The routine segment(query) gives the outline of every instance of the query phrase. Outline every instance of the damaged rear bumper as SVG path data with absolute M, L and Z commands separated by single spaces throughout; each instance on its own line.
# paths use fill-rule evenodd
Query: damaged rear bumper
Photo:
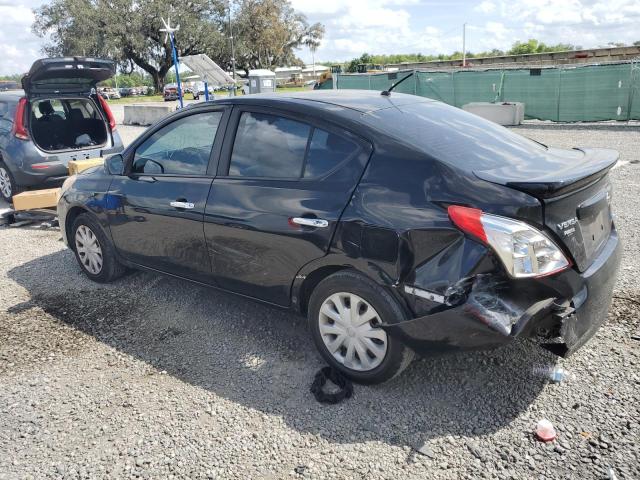
M 616 275 L 621 259 L 621 248 L 617 232 L 613 230 L 607 243 L 593 264 L 583 274 L 571 269 L 554 276 L 538 279 L 507 281 L 492 274 L 479 275 L 469 280 L 472 288 L 460 303 L 454 306 L 442 306 L 432 313 L 395 324 L 380 325 L 391 336 L 397 338 L 420 354 L 431 354 L 449 351 L 494 348 L 508 343 L 521 336 L 538 339 L 543 346 L 559 356 L 567 356 L 575 351 L 591 338 L 606 319 L 612 296 Z

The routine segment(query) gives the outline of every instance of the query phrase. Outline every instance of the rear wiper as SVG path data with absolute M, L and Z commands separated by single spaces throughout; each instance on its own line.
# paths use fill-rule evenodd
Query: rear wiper
M 411 72 L 406 76 L 399 81 L 395 83 L 390 87 L 386 90 L 382 91 L 381 94 L 383 96 L 390 96 L 391 91 L 398 85 L 410 77 L 414 75 L 415 72 Z

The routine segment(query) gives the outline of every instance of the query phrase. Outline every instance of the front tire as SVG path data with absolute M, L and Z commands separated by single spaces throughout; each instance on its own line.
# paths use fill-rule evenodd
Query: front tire
M 79 265 L 88 278 L 98 283 L 110 283 L 125 274 L 126 269 L 117 259 L 114 246 L 97 221 L 89 213 L 83 213 L 76 218 L 73 224 L 69 241 L 72 247 Z
M 333 367 L 355 382 L 367 384 L 381 383 L 398 375 L 409 365 L 414 356 L 413 351 L 396 339 L 388 335 L 378 325 L 382 323 L 396 323 L 404 319 L 405 315 L 400 305 L 386 290 L 366 277 L 356 272 L 347 270 L 332 275 L 320 282 L 313 292 L 309 301 L 308 316 L 313 340 L 322 357 Z
M 4 162 L 0 161 L 0 195 L 7 203 L 11 203 L 13 195 L 19 194 L 21 190 L 19 186 L 17 185 L 13 176 L 7 167 Z

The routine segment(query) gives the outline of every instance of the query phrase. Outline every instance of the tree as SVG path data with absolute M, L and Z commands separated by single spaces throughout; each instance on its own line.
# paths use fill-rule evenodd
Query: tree
M 251 69 L 272 69 L 277 66 L 303 64 L 295 55 L 295 49 L 305 46 L 311 48 L 317 48 L 324 35 L 324 26 L 319 23 L 309 25 L 305 16 L 295 11 L 288 0 L 240 0 L 234 8 L 235 14 L 232 22 L 237 68 L 242 69 L 247 73 Z M 230 56 L 226 62 L 226 66 L 231 69 Z M 230 34 L 227 22 L 225 33 Z M 224 52 L 218 52 L 222 54 L 217 58 L 224 57 Z
M 109 57 L 119 61 L 122 68 L 131 71 L 134 64 L 148 73 L 153 79 L 155 89 L 162 90 L 163 80 L 173 63 L 170 43 L 160 31 L 162 27 L 161 15 L 168 15 L 167 3 L 157 0 L 142 0 L 138 2 L 127 0 L 54 0 L 36 10 L 36 18 L 33 28 L 34 32 L 42 37 L 49 35 L 51 42 L 43 49 L 46 55 L 83 55 Z M 176 34 L 180 55 L 202 54 L 211 44 L 225 41 L 217 27 L 224 13 L 223 0 L 194 0 L 171 12 L 171 24 L 180 24 L 181 28 Z
M 206 53 L 225 68 L 231 67 L 227 0 L 188 0 L 178 8 L 170 9 L 164 0 L 54 0 L 36 10 L 36 19 L 33 27 L 34 33 L 50 39 L 43 52 L 50 56 L 86 55 L 112 58 L 119 62 L 120 71 L 131 72 L 135 64 L 150 75 L 157 90 L 162 91 L 165 77 L 173 65 L 170 42 L 165 39 L 161 17 L 170 14 L 172 25 L 180 24 L 180 29 L 176 34 L 177 45 L 180 56 Z M 232 9 L 236 12 L 233 25 L 236 38 L 236 54 L 239 68 L 271 68 L 276 65 L 283 65 L 295 60 L 294 49 L 300 46 L 318 45 L 325 30 L 320 24 L 308 25 L 305 17 L 294 11 L 287 0 L 238 0 Z
M 565 44 L 561 43 L 554 45 L 547 45 L 535 39 L 530 39 L 526 42 L 522 42 L 518 41 L 514 43 L 511 49 L 506 53 L 509 55 L 519 55 L 552 52 L 575 50 L 577 48 L 570 44 Z

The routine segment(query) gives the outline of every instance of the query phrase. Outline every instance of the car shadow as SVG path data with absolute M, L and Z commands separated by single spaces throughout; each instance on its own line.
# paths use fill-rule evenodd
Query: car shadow
M 60 321 L 189 384 L 208 390 L 231 401 L 267 414 L 280 416 L 288 426 L 300 432 L 319 435 L 331 442 L 341 443 L 379 441 L 390 444 L 415 446 L 443 436 L 476 437 L 494 432 L 508 425 L 536 399 L 547 381 L 535 369 L 551 366 L 556 357 L 526 342 L 515 342 L 501 349 L 488 352 L 471 352 L 415 361 L 402 375 L 382 385 L 368 386 L 356 385 L 352 399 L 333 406 L 318 404 L 308 390 L 314 375 L 323 364 L 313 345 L 304 318 L 222 292 L 168 277 L 142 272 L 134 272 L 110 285 L 98 285 L 85 278 L 68 249 L 32 260 L 9 271 L 9 277 L 30 292 L 30 300 L 10 308 L 13 313 L 39 307 Z M 358 426 L 347 432 L 336 418 L 348 418 Z M 56 276 L 55 282 L 44 277 L 43 272 Z

